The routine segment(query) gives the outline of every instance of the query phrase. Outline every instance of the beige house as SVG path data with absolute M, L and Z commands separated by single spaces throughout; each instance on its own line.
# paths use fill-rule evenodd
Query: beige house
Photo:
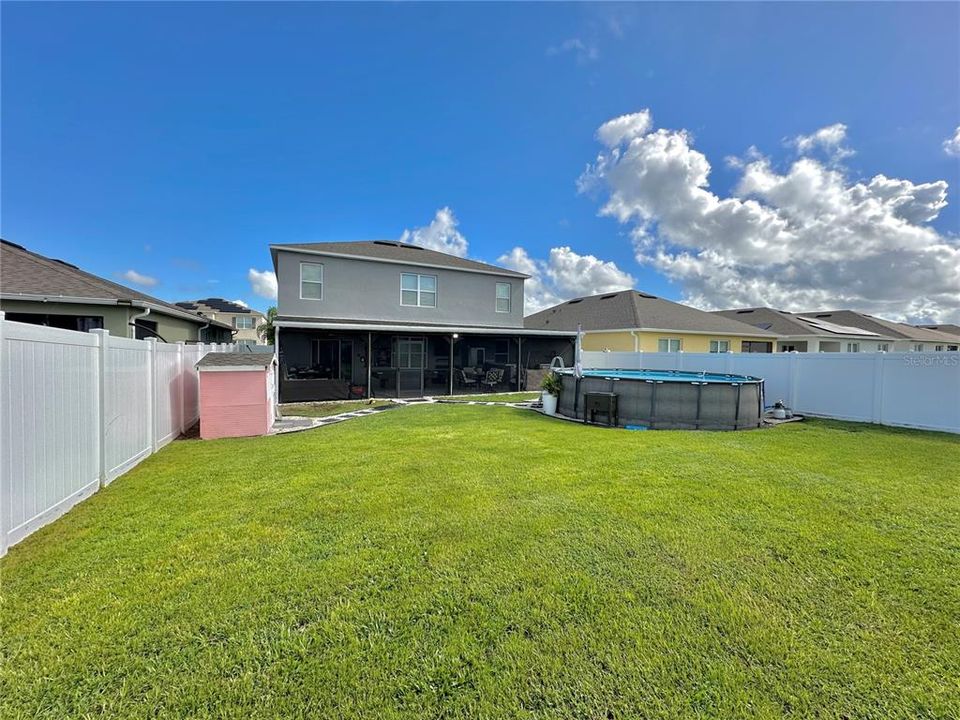
M 175 304 L 180 307 L 194 312 L 198 312 L 205 317 L 228 325 L 234 329 L 233 337 L 234 341 L 252 344 L 265 344 L 257 332 L 257 328 L 265 322 L 265 316 L 260 312 L 235 302 L 228 301 L 221 298 L 208 298 L 191 301 L 183 301 Z

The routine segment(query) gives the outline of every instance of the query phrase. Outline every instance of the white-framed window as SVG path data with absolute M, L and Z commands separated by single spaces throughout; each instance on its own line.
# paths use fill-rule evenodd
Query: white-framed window
M 729 340 L 710 340 L 709 345 L 709 353 L 726 353 L 730 351 Z
M 658 341 L 658 352 L 680 352 L 682 348 L 682 341 L 678 338 L 660 338 Z
M 234 328 L 239 329 L 254 329 L 255 325 L 253 315 L 234 316 Z
M 935 351 L 940 352 L 944 351 L 945 347 L 944 345 L 936 345 L 935 347 Z
M 300 262 L 300 299 L 307 299 L 322 300 L 323 296 L 323 264 L 308 262 Z
M 401 273 L 401 305 L 408 306 L 434 308 L 437 304 L 437 276 L 408 273 Z
M 879 352 L 889 352 L 890 348 L 889 347 L 889 343 L 878 343 L 878 344 L 877 348 Z
M 512 288 L 511 283 L 505 282 L 498 282 L 496 285 L 496 313 L 510 313 L 512 308 Z
M 846 345 L 846 352 L 851 353 L 856 353 L 860 352 L 860 346 L 859 342 L 847 342 Z
M 924 344 L 920 343 L 916 343 L 918 344 L 913 344 L 912 349 L 913 352 L 923 352 L 924 350 Z

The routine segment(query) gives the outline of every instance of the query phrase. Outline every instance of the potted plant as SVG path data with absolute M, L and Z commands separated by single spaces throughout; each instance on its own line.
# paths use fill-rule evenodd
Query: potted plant
M 562 388 L 562 382 L 558 374 L 551 372 L 543 377 L 541 384 L 542 394 L 541 399 L 544 413 L 551 416 L 556 414 L 558 398 Z

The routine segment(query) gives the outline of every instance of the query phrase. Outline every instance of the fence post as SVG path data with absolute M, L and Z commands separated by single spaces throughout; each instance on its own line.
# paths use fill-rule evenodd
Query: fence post
M 887 354 L 882 352 L 876 352 L 874 356 L 873 381 L 873 392 L 871 418 L 873 423 L 883 424 L 883 390 L 884 364 Z
M 146 339 L 148 346 L 148 419 L 150 434 L 150 439 L 151 453 L 158 451 L 158 445 L 156 437 L 156 388 L 157 384 L 156 377 L 156 338 L 151 337 Z
M 185 407 L 184 390 L 185 380 L 184 357 L 184 341 L 177 341 L 178 363 L 179 407 L 179 435 L 183 435 L 185 431 Z
M 793 410 L 797 410 L 798 390 L 800 367 L 800 353 L 793 351 L 790 353 L 788 406 Z
M 99 416 L 99 469 L 100 489 L 104 488 L 108 484 L 107 471 L 107 403 L 106 381 L 107 375 L 107 356 L 109 348 L 109 331 L 105 329 L 95 329 L 90 331 L 97 337 L 98 365 L 98 394 Z
M 6 556 L 7 550 L 7 528 L 4 520 L 5 510 L 3 503 L 3 498 L 6 493 L 5 488 L 0 488 L 0 557 Z M 0 356 L 3 352 L 3 340 L 4 312 L 0 310 Z M 0 483 L 4 482 L 4 476 L 0 474 Z M 0 422 L 2 422 L 2 417 L 0 417 Z

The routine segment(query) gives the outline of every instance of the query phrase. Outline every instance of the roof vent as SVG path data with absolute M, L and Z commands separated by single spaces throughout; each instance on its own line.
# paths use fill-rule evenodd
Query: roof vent
M 832 316 L 832 314 L 828 313 L 824 313 L 820 314 L 816 314 L 815 317 L 818 318 L 828 318 Z
M 0 243 L 9 246 L 20 249 L 21 250 L 26 251 L 26 248 L 23 246 L 4 239 L 0 239 Z
M 566 304 L 574 304 L 579 303 L 583 301 L 583 298 L 578 298 L 576 299 L 571 300 Z
M 613 294 L 609 294 L 601 296 L 602 301 L 603 300 L 610 299 L 615 297 L 619 294 L 617 293 L 611 293 Z
M 747 309 L 745 310 L 738 310 L 737 309 L 736 314 L 749 314 L 754 312 L 755 311 L 751 309 Z
M 381 245 L 386 246 L 399 247 L 403 246 L 399 242 L 391 241 L 375 240 L 377 241 L 373 241 L 373 244 Z
M 639 296 L 648 299 L 657 299 L 657 297 L 653 295 L 638 291 L 637 294 Z
M 54 258 L 49 258 L 53 261 L 61 264 L 67 267 L 74 269 L 79 269 L 77 266 L 62 260 Z

